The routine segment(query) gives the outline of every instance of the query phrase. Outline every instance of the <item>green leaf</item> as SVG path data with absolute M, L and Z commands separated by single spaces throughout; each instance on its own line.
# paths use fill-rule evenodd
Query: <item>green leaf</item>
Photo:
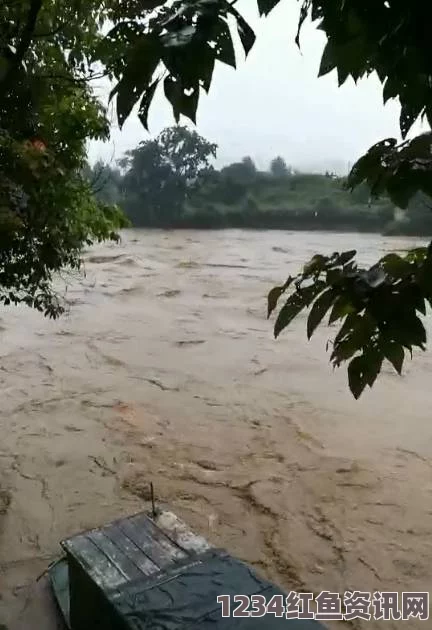
M 423 324 L 414 311 L 410 311 L 406 312 L 397 312 L 398 317 L 389 322 L 387 329 L 387 336 L 392 340 L 404 346 L 406 349 L 411 350 L 412 346 L 416 346 L 424 349 L 424 345 L 426 342 L 426 332 Z
M 332 304 L 335 298 L 334 289 L 330 288 L 323 292 L 314 302 L 308 317 L 307 324 L 307 336 L 309 340 L 313 333 L 322 320 L 325 315 Z
M 306 306 L 309 306 L 317 295 L 322 292 L 323 289 L 327 287 L 327 282 L 320 280 L 315 280 L 312 284 L 306 287 L 303 287 L 299 289 L 298 293 L 300 293 L 304 301 Z
M 339 65 L 337 66 L 338 82 L 338 87 L 341 87 L 346 81 L 350 74 L 348 70 Z
M 247 57 L 255 42 L 256 38 L 254 31 L 245 20 L 237 11 L 233 10 L 235 16 L 237 21 L 237 28 L 240 39 L 244 50 Z
M 198 36 L 190 43 L 177 49 L 170 47 L 164 49 L 162 56 L 162 60 L 173 79 L 179 82 L 186 89 L 200 84 L 208 92 L 211 84 L 215 62 L 220 46 L 215 35 L 216 43 L 216 47 L 212 49 L 207 42 L 202 42 Z
M 347 75 L 351 75 L 355 82 L 367 72 L 368 66 L 368 58 L 369 52 L 366 38 L 361 34 L 352 38 L 340 45 L 338 45 L 334 53 L 337 67 L 343 76 Z
M 160 43 L 158 39 L 151 35 L 144 35 L 136 42 L 130 50 L 127 59 L 127 64 L 125 68 L 121 79 L 111 93 L 110 99 L 117 93 L 117 115 L 120 127 L 122 127 L 144 90 L 147 88 L 158 65 L 160 60 Z
M 341 269 L 339 268 L 332 268 L 334 269 L 329 269 L 326 274 L 326 283 L 334 286 L 339 285 L 343 277 L 343 273 Z
M 375 70 L 376 73 L 379 79 L 382 84 L 385 82 L 386 78 L 387 74 L 386 76 L 387 69 L 384 67 L 382 67 L 377 64 Z
M 337 65 L 334 54 L 334 50 L 332 42 L 329 40 L 326 44 L 323 52 L 320 64 L 319 72 L 318 73 L 318 78 L 330 72 L 335 69 Z
M 349 313 L 346 317 L 334 340 L 335 347 L 343 340 L 349 337 L 352 333 L 357 327 L 361 327 L 362 323 L 362 316 L 357 313 Z
M 211 86 L 213 74 L 215 63 L 215 57 L 210 57 L 207 62 L 202 64 L 201 73 L 200 71 L 201 77 L 201 84 L 204 90 L 208 93 Z
M 300 312 L 304 308 L 310 305 L 313 300 L 325 287 L 326 283 L 322 281 L 315 281 L 312 285 L 302 288 L 297 289 L 289 298 L 279 313 L 274 328 L 274 336 L 277 337 L 280 333 Z
M 341 294 L 336 300 L 329 318 L 328 324 L 330 325 L 336 321 L 355 311 L 355 309 L 351 301 L 347 295 Z
M 335 263 L 336 264 L 340 265 L 344 265 L 354 258 L 357 253 L 357 251 L 353 249 L 354 250 L 349 250 L 341 253 L 341 254 L 337 256 Z
M 218 33 L 216 37 L 216 58 L 223 63 L 236 69 L 236 61 L 235 52 L 230 30 L 228 24 L 224 21 L 220 19 L 219 24 Z
M 321 255 L 315 255 L 303 266 L 303 275 L 307 276 L 319 273 L 325 269 L 329 261 L 328 257 Z
M 362 393 L 364 389 L 368 383 L 367 374 L 367 369 L 365 364 L 365 360 L 363 356 L 359 356 L 352 359 L 348 367 L 348 373 L 349 387 L 355 399 L 358 399 Z
M 173 76 L 167 76 L 164 81 L 164 91 L 167 98 L 170 102 L 173 108 L 173 112 L 176 120 L 178 122 L 180 114 L 182 114 L 186 116 L 195 123 L 196 121 L 196 113 L 199 97 L 199 86 L 194 86 L 190 88 L 184 88 L 180 82 L 175 80 Z
M 339 366 L 343 362 L 352 357 L 355 353 L 368 345 L 376 330 L 376 325 L 373 319 L 365 312 L 364 316 L 357 313 L 351 313 L 347 315 L 345 320 L 334 340 L 333 349 L 330 360 L 335 366 Z
M 367 153 L 358 160 L 352 168 L 348 176 L 347 183 L 348 188 L 353 189 L 365 180 L 372 190 L 372 183 L 375 186 L 383 174 L 383 160 L 393 152 L 397 145 L 397 140 L 393 138 L 388 138 L 377 143 L 370 148 Z
M 334 366 L 340 366 L 341 363 L 349 359 L 359 350 L 361 346 L 358 342 L 357 338 L 353 335 L 339 342 L 335 348 L 335 345 L 331 354 L 330 359 Z
M 258 4 L 259 14 L 267 16 L 279 2 L 281 0 L 258 0 Z
M 304 0 L 301 5 L 300 13 L 295 42 L 300 49 L 300 35 L 302 27 L 304 23 L 308 16 L 309 9 L 312 4 L 310 0 Z M 317 19 L 320 14 L 318 12 L 315 5 L 312 5 L 312 16 L 314 20 Z
M 364 181 L 369 179 L 370 175 L 372 169 L 376 167 L 376 161 L 377 163 L 376 157 L 368 153 L 363 156 L 355 163 L 350 172 L 347 179 L 347 187 L 352 190 L 353 189 Z
M 148 119 L 149 109 L 151 105 L 154 95 L 159 83 L 159 79 L 158 79 L 152 83 L 147 90 L 146 89 L 141 100 L 139 109 L 138 116 L 141 122 L 148 132 Z
M 411 179 L 399 176 L 396 176 L 389 179 L 387 186 L 387 191 L 392 202 L 397 206 L 403 209 L 407 208 L 410 201 L 418 189 L 414 177 Z
M 422 296 L 420 295 L 419 294 L 415 300 L 415 306 L 416 310 L 424 316 L 426 316 L 427 311 L 426 310 L 426 299 Z
M 422 102 L 411 105 L 404 103 L 401 108 L 400 119 L 400 127 L 402 138 L 404 140 L 410 129 L 415 122 L 419 116 L 423 107 Z
M 277 338 L 282 330 L 287 327 L 290 322 L 297 316 L 306 305 L 304 298 L 300 292 L 294 292 L 288 299 L 280 311 L 276 320 L 274 328 L 274 337 Z
M 403 259 L 402 257 L 395 253 L 390 253 L 382 258 L 380 262 L 386 273 L 390 274 L 392 277 L 400 279 L 412 274 L 413 270 L 412 267 L 407 260 Z
M 127 54 L 126 60 L 127 64 L 123 75 L 130 81 L 135 80 L 138 85 L 145 85 L 149 83 L 155 71 L 160 60 L 161 46 L 159 38 L 153 34 L 144 34 L 137 39 Z
M 389 100 L 398 96 L 401 86 L 394 77 L 388 77 L 383 88 L 383 101 L 385 105 Z
M 421 347 L 426 343 L 427 337 L 425 328 L 422 322 L 418 316 L 414 316 L 407 321 L 406 324 L 411 344 Z
M 371 388 L 375 382 L 377 377 L 381 370 L 383 360 L 383 356 L 381 352 L 376 348 L 368 348 L 363 354 L 365 374 L 366 381 L 367 385 Z
M 272 289 L 270 291 L 267 299 L 268 301 L 267 318 L 269 318 L 271 314 L 276 307 L 280 296 L 283 294 L 293 281 L 293 279 L 290 275 L 284 285 L 275 287 Z
M 282 287 L 275 287 L 270 290 L 270 291 L 268 295 L 268 300 L 267 317 L 268 319 L 275 308 L 276 308 L 279 297 L 281 296 L 284 291 Z
M 399 375 L 401 374 L 403 365 L 404 357 L 404 351 L 403 346 L 397 343 L 393 342 L 386 342 L 384 345 L 384 353 L 385 357 L 393 366 L 396 371 Z

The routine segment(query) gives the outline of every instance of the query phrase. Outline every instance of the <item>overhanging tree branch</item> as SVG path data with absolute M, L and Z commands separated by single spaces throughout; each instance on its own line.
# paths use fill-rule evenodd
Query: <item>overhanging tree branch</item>
M 43 4 L 43 0 L 31 0 L 26 22 L 23 29 L 21 38 L 16 49 L 16 52 L 10 61 L 8 70 L 5 74 L 2 82 L 4 90 L 7 87 L 13 78 L 14 72 L 18 69 L 24 58 L 26 53 L 30 46 L 33 38 L 39 13 Z
M 19 65 L 23 60 L 26 53 L 31 43 L 36 26 L 38 16 L 43 4 L 43 0 L 31 0 L 30 7 L 26 23 L 24 27 L 21 39 L 18 45 L 15 57 L 15 67 Z

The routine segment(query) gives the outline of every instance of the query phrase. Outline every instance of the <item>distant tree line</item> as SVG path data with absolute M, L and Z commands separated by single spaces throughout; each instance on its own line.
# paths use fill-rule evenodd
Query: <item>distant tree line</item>
M 168 228 L 230 228 L 330 230 L 377 232 L 392 235 L 432 235 L 432 211 L 425 196 L 419 193 L 413 199 L 405 212 L 395 212 L 394 206 L 386 196 L 371 202 L 369 188 L 364 183 L 351 192 L 345 189 L 345 179 L 332 173 L 319 174 L 299 172 L 288 166 L 280 155 L 272 160 L 267 171 L 258 170 L 250 156 L 217 170 L 211 166 L 211 160 L 216 157 L 217 146 L 187 127 L 175 126 L 164 130 L 157 138 L 142 142 L 122 158 L 115 167 L 99 162 L 92 167 L 86 166 L 86 172 L 97 198 L 104 203 L 115 203 L 123 208 L 134 226 Z

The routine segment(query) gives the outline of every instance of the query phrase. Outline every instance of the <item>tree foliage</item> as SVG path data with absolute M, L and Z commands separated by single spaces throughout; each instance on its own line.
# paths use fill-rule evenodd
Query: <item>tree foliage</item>
M 180 170 L 176 171 L 172 156 L 186 149 L 198 158 L 211 150 L 211 158 L 215 155 L 216 147 L 188 128 L 183 129 L 174 127 L 155 140 L 144 142 L 120 160 L 123 169 L 99 162 L 92 167 L 86 165 L 85 174 L 97 198 L 104 203 L 122 206 L 134 226 L 170 228 L 215 228 L 296 229 L 378 232 L 388 235 L 410 235 L 419 236 L 432 235 L 432 212 L 427 197 L 419 192 L 410 202 L 406 211 L 399 211 L 385 194 L 371 201 L 369 187 L 364 182 L 351 192 L 346 189 L 346 178 L 328 172 L 324 174 L 299 172 L 287 166 L 281 156 L 271 160 L 268 170 L 257 169 L 250 156 L 218 169 L 209 166 L 208 160 L 203 160 L 199 168 L 199 176 L 184 180 Z M 182 191 L 172 184 L 176 179 L 186 185 Z M 190 141 L 188 149 L 182 142 L 185 132 Z
M 123 201 L 126 212 L 135 224 L 160 225 L 169 226 L 180 218 L 189 197 L 210 172 L 210 158 L 215 156 L 217 146 L 203 138 L 194 130 L 180 126 L 164 129 L 156 139 L 141 142 L 137 148 L 128 152 L 122 164 L 126 171 L 122 181 Z
M 164 131 L 157 139 L 143 142 L 120 161 L 123 171 L 98 163 L 87 174 L 98 198 L 105 202 L 116 203 L 123 207 L 134 226 L 173 228 L 217 228 L 236 227 L 274 229 L 342 230 L 346 231 L 393 232 L 428 231 L 432 235 L 432 213 L 428 216 L 418 206 L 421 200 L 412 203 L 406 216 L 394 221 L 394 205 L 385 197 L 368 204 L 369 190 L 358 187 L 356 197 L 344 189 L 345 178 L 327 174 L 301 173 L 287 167 L 282 158 L 274 158 L 266 171 L 258 170 L 249 156 L 219 169 L 209 167 L 208 155 L 214 156 L 216 148 L 190 129 L 175 127 Z M 194 172 L 189 171 L 189 176 L 172 160 L 181 158 L 182 154 L 194 160 Z M 185 135 L 189 143 L 184 143 Z
M 194 122 L 201 92 L 210 90 L 216 62 L 235 67 L 234 30 L 247 56 L 255 42 L 255 33 L 231 0 L 73 0 L 68 4 L 54 0 L 27 0 L 3 3 L 0 12 L 0 125 L 4 159 L 18 162 L 22 169 L 1 172 L 1 195 L 8 235 L 3 246 L 4 264 L 12 265 L 4 281 L 14 287 L 25 276 L 33 288 L 18 287 L 30 299 L 39 283 L 51 279 L 51 274 L 70 252 L 75 262 L 81 242 L 108 235 L 113 217 L 95 211 L 86 186 L 75 172 L 83 157 L 84 136 L 95 137 L 106 134 L 105 120 L 83 82 L 97 65 L 113 80 L 118 119 L 121 126 L 137 104 L 142 125 L 147 126 L 149 109 L 159 87 L 171 104 L 177 121 L 182 114 Z M 427 2 L 403 3 L 398 0 L 303 0 L 300 6 L 298 44 L 302 25 L 309 16 L 328 39 L 321 61 L 320 75 L 336 70 L 340 86 L 350 77 L 355 80 L 375 72 L 383 85 L 383 101 L 397 97 L 401 106 L 400 124 L 402 143 L 393 138 L 383 139 L 355 164 L 347 181 L 350 189 L 367 182 L 373 196 L 385 193 L 395 205 L 405 209 L 416 195 L 431 196 L 431 132 L 407 141 L 407 134 L 419 115 L 432 122 L 432 58 L 430 54 L 429 7 Z M 335 339 L 336 365 L 349 360 L 348 372 L 351 390 L 358 397 L 366 384 L 372 384 L 381 366 L 379 357 L 392 355 L 397 370 L 401 363 L 400 348 L 424 347 L 424 333 L 418 322 L 417 307 L 429 299 L 429 249 L 425 248 L 393 264 L 406 270 L 402 276 L 384 259 L 369 270 L 360 269 L 353 261 L 344 262 L 347 253 L 320 259 L 319 271 L 309 272 L 318 263 L 315 257 L 294 282 L 287 284 L 278 297 L 289 295 L 276 320 L 277 335 L 305 306 L 311 305 L 314 314 L 309 333 L 332 296 L 342 315 L 339 336 Z M 51 228 L 50 247 L 57 242 L 55 215 L 70 210 L 72 219 L 63 218 L 60 244 L 42 273 L 28 266 L 13 268 L 27 239 L 35 251 Z M 43 155 L 32 153 L 43 145 L 33 142 L 31 152 L 22 154 L 16 144 L 50 132 L 46 117 L 51 109 L 53 120 L 67 113 L 58 133 L 44 144 Z M 33 216 L 42 206 L 35 179 L 48 187 L 47 228 L 37 227 L 33 236 Z M 346 342 L 344 333 L 353 335 L 360 318 L 370 335 L 369 341 L 357 333 L 354 353 L 338 352 L 339 344 Z M 44 169 L 60 167 L 73 184 L 50 189 L 51 178 Z M 78 125 L 73 105 L 77 94 L 89 111 L 88 124 Z M 260 15 L 266 15 L 284 0 L 256 0 Z M 63 77 L 62 90 L 45 80 L 47 74 Z M 69 102 L 64 85 L 70 78 L 76 91 Z M 392 316 L 387 312 L 384 296 L 392 302 Z M 91 226 L 87 221 L 97 215 L 101 219 Z M 382 351 L 384 340 L 393 350 Z M 17 218 L 23 208 L 25 219 Z M 253 208 L 253 198 L 246 202 Z M 62 177 L 57 170 L 53 178 Z
M 8 2 L 0 7 L 0 303 L 27 304 L 54 318 L 63 311 L 63 306 L 53 287 L 56 273 L 65 267 L 78 269 L 83 246 L 102 239 L 117 238 L 116 231 L 125 222 L 119 209 L 96 201 L 88 182 L 81 173 L 86 157 L 86 143 L 89 138 L 107 139 L 109 127 L 105 112 L 87 84 L 81 81 L 93 40 L 98 37 L 98 15 L 89 13 L 77 20 L 78 13 L 73 2 L 62 10 L 54 1 L 25 1 L 21 2 Z
M 276 156 L 271 162 L 270 167 L 270 171 L 273 176 L 279 178 L 284 178 L 288 176 L 289 172 L 288 168 L 285 161 L 281 156 Z
M 275 338 L 303 310 L 311 306 L 307 322 L 307 337 L 311 337 L 319 324 L 328 314 L 328 324 L 342 323 L 333 341 L 330 360 L 336 367 L 349 360 L 348 371 L 350 389 L 357 399 L 366 386 L 372 387 L 380 371 L 384 359 L 388 360 L 400 375 L 406 351 L 411 355 L 414 347 L 425 350 L 426 332 L 419 315 L 426 315 L 426 304 L 432 305 L 432 286 L 430 280 L 432 269 L 432 247 L 413 249 L 404 257 L 393 253 L 385 256 L 369 269 L 359 268 L 354 260 L 355 250 L 329 256 L 315 255 L 296 278 L 289 277 L 285 284 L 272 290 L 268 297 L 268 317 L 273 312 L 282 296 L 291 288 L 291 293 L 279 311 L 274 328 Z

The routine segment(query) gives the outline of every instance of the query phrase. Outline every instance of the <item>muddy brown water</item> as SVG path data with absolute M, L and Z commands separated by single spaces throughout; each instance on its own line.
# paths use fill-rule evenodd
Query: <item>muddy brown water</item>
M 410 239 L 384 239 L 376 235 L 233 231 L 125 231 L 121 245 L 104 245 L 86 252 L 85 277 L 67 277 L 69 312 L 55 323 L 25 309 L 4 309 L 1 313 L 2 352 L 0 370 L 2 393 L 0 459 L 2 502 L 0 518 L 0 622 L 7 622 L 25 604 L 29 586 L 56 555 L 60 538 L 148 506 L 148 482 L 153 481 L 159 503 L 167 503 L 196 530 L 248 562 L 289 590 L 426 591 L 432 582 L 432 492 L 431 353 L 417 353 L 399 378 L 388 365 L 376 386 L 356 402 L 347 391 L 345 370 L 332 371 L 324 347 L 334 331 L 322 328 L 308 344 L 303 316 L 275 342 L 266 314 L 265 293 L 314 254 L 356 247 L 365 264 L 392 249 L 404 249 L 420 242 Z M 373 628 L 381 623 L 356 621 L 350 627 Z M 407 628 L 426 627 L 423 621 L 404 622 Z

